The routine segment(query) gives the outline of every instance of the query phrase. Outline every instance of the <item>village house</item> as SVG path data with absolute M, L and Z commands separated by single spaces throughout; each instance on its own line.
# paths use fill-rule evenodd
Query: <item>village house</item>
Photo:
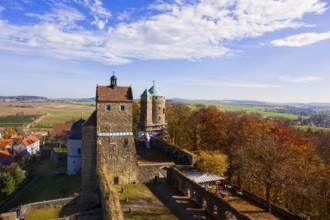
M 40 151 L 40 140 L 35 136 L 29 136 L 24 138 L 15 145 L 13 146 L 13 150 L 15 155 L 23 156 L 26 155 L 33 155 Z

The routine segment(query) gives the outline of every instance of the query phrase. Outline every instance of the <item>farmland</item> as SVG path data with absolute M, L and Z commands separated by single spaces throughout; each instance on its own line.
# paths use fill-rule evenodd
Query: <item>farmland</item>
M 274 107 L 270 106 L 250 105 L 235 104 L 227 103 L 210 102 L 204 101 L 191 101 L 183 103 L 186 104 L 192 108 L 196 108 L 196 107 L 204 105 L 204 106 L 213 105 L 225 111 L 242 111 L 254 113 L 262 115 L 268 117 L 282 117 L 290 119 L 295 119 L 299 116 L 298 115 L 286 113 L 273 112 L 271 111 Z
M 88 106 L 72 104 L 68 103 L 46 102 L 37 103 L 15 102 L 0 102 L 0 127 L 6 127 L 10 126 L 15 127 L 25 126 L 33 121 L 31 128 L 51 128 L 54 123 L 61 123 L 69 121 L 75 121 L 81 117 L 81 112 L 83 112 L 83 116 L 85 119 L 88 118 L 95 108 L 94 106 Z

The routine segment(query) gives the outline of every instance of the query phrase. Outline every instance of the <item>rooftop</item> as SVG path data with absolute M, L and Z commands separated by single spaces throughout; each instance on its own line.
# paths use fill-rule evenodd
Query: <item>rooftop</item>
M 152 96 L 159 97 L 164 97 L 164 96 L 157 88 L 155 84 L 148 90 Z
M 97 96 L 97 101 L 101 101 L 120 102 L 132 102 L 133 100 L 133 96 L 131 87 L 125 86 L 113 86 L 115 87 L 107 86 L 97 86 L 97 91 L 96 98 Z

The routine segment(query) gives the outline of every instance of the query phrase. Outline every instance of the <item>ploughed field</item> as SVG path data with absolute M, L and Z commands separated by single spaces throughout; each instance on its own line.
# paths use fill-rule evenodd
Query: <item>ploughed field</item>
M 0 127 L 23 127 L 30 125 L 29 128 L 51 128 L 54 123 L 62 123 L 70 121 L 75 121 L 80 118 L 82 112 L 83 112 L 83 116 L 86 120 L 96 108 L 96 107 L 88 105 L 89 106 L 66 103 L 48 102 L 37 103 L 19 102 L 0 102 Z

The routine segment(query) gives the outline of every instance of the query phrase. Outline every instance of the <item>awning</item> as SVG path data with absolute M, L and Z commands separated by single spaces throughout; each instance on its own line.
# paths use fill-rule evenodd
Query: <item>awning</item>
M 204 172 L 198 171 L 187 171 L 182 173 L 190 179 L 196 182 L 196 183 L 200 183 L 213 182 L 223 180 L 226 178 L 218 176 L 217 175 Z

